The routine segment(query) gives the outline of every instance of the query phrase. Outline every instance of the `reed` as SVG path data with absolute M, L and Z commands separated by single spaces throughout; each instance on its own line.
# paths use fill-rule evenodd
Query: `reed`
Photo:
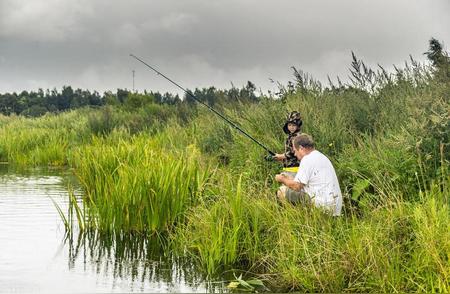
M 446 181 L 435 183 L 431 185 L 430 189 L 422 194 L 423 200 L 422 205 L 414 207 L 411 217 L 412 233 L 414 237 L 414 242 L 410 249 L 411 255 L 409 263 L 407 276 L 410 287 L 418 291 L 429 292 L 448 292 L 450 289 L 450 197 L 450 176 L 446 175 L 447 177 Z
M 73 233 L 73 229 L 74 227 L 78 228 L 81 233 L 86 229 L 85 219 L 85 215 L 84 206 L 80 200 L 76 197 L 72 186 L 70 184 L 68 187 L 68 210 L 66 215 L 63 210 L 59 204 L 51 197 L 50 198 L 58 213 L 62 221 L 65 228 L 67 234 L 69 235 Z M 76 223 L 74 220 L 74 213 L 76 217 Z
M 80 144 L 85 141 L 88 137 L 85 111 L 80 110 L 58 115 L 48 115 L 38 118 L 10 117 L 7 123 L 0 125 L 0 160 L 7 161 L 14 164 L 23 165 L 46 165 L 61 166 L 67 164 L 71 146 Z
M 129 141 L 120 140 L 117 145 L 111 145 L 105 144 L 105 139 L 95 138 L 90 146 L 80 147 L 74 154 L 78 176 L 86 191 L 87 219 L 87 225 L 107 231 L 120 231 L 118 230 L 152 233 L 169 229 L 173 224 L 183 220 L 185 210 L 198 202 L 201 195 L 201 191 L 207 182 L 209 174 L 209 169 L 207 165 L 202 164 L 200 155 L 192 145 L 183 152 L 171 150 L 160 150 L 154 141 L 148 139 L 144 134 Z
M 239 179 L 236 186 L 233 185 L 230 178 L 224 180 L 229 186 L 224 190 L 209 189 L 209 199 L 219 198 L 217 199 L 203 202 L 203 204 L 192 209 L 188 214 L 186 223 L 179 226 L 176 232 L 173 236 L 173 241 L 182 251 L 185 246 L 192 255 L 198 258 L 200 265 L 207 273 L 211 274 L 215 273 L 220 269 L 224 269 L 232 265 L 236 265 L 257 249 L 260 236 L 258 232 L 258 219 L 255 219 L 250 223 L 246 221 L 247 217 L 255 212 L 255 209 L 248 210 L 248 196 L 244 195 L 241 186 L 242 178 Z M 252 243 L 251 252 L 244 252 L 243 244 Z
M 212 275 L 228 269 L 242 270 L 253 273 L 274 291 L 329 292 L 372 292 L 447 291 L 449 283 L 449 235 L 448 191 L 442 191 L 436 187 L 426 192 L 421 203 L 410 203 L 399 201 L 394 197 L 386 198 L 385 204 L 365 214 L 363 219 L 355 215 L 342 218 L 333 218 L 316 209 L 290 206 L 280 206 L 265 197 L 265 192 L 246 191 L 242 189 L 241 179 L 213 201 L 207 201 L 188 212 L 186 224 L 177 227 L 172 236 L 172 240 L 179 252 L 186 252 L 198 261 L 199 269 Z

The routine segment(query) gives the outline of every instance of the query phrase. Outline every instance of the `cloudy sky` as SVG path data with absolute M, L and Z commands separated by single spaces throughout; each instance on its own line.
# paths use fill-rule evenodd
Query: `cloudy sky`
M 240 87 L 250 80 L 264 91 L 276 88 L 269 79 L 285 83 L 292 78 L 292 65 L 325 82 L 326 76 L 347 78 L 352 51 L 370 65 L 380 64 L 390 69 L 393 64 L 401 66 L 410 54 L 419 61 L 424 61 L 429 39 L 434 37 L 443 42 L 448 51 L 450 42 L 450 0 L 207 0 L 15 0 L 0 0 L 0 93 L 43 88 L 60 88 L 64 85 L 99 91 L 133 88 L 132 70 L 135 70 L 135 89 L 142 90 L 176 91 L 174 87 L 129 56 L 132 52 L 187 88 L 214 86 L 227 89 L 233 85 Z

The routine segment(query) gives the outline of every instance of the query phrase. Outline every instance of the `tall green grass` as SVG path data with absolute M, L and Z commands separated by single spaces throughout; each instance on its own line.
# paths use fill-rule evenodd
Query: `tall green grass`
M 183 152 L 172 150 L 161 150 L 155 142 L 144 136 L 133 137 L 130 141 L 119 140 L 115 146 L 107 144 L 105 139 L 96 138 L 91 145 L 80 147 L 74 154 L 77 175 L 86 190 L 87 225 L 107 231 L 130 231 L 152 233 L 169 229 L 175 223 L 183 220 L 184 212 L 187 208 L 198 203 L 203 188 L 207 182 L 210 172 L 207 164 L 201 162 L 202 158 L 194 146 L 189 147 Z
M 8 122 L 0 126 L 0 160 L 20 165 L 50 165 L 61 166 L 67 164 L 71 146 L 80 144 L 89 138 L 89 132 L 87 128 L 85 111 L 79 110 L 59 115 L 48 115 L 38 118 L 10 117 Z
M 249 248 L 253 250 L 258 250 L 258 238 L 260 238 L 258 217 L 251 223 L 242 221 L 256 210 L 248 210 L 246 203 L 247 197 L 242 193 L 241 184 L 241 180 L 239 180 L 236 187 L 223 191 L 217 200 L 203 202 L 203 205 L 196 207 L 191 210 L 186 224 L 179 226 L 173 241 L 179 244 L 179 248 L 183 251 L 185 245 L 187 250 L 197 256 L 200 264 L 208 273 L 213 274 L 227 266 L 234 265 L 245 259 L 250 252 L 243 252 L 242 244 L 246 242 L 253 243 Z
M 0 161 L 5 161 L 17 165 L 42 165 L 63 166 L 69 164 L 72 151 L 76 147 L 91 143 L 92 137 L 108 137 L 111 133 L 113 137 L 127 137 L 140 132 L 148 132 L 155 134 L 166 128 L 164 122 L 174 116 L 165 106 L 149 105 L 144 108 L 131 110 L 107 106 L 97 109 L 86 108 L 58 114 L 47 114 L 38 118 L 29 118 L 18 116 L 0 116 Z
M 334 218 L 323 214 L 320 210 L 289 206 L 282 207 L 264 196 L 265 192 L 243 191 L 240 179 L 234 188 L 232 183 L 223 195 L 211 203 L 205 202 L 188 212 L 186 224 L 178 227 L 172 236 L 180 251 L 186 251 L 196 258 L 200 267 L 211 274 L 232 268 L 244 270 L 260 277 L 274 291 L 335 292 L 347 291 L 356 292 L 400 292 L 423 291 L 427 292 L 448 291 L 450 280 L 449 272 L 450 226 L 448 178 L 445 182 L 445 190 L 441 190 L 442 185 L 436 185 L 421 193 L 421 201 L 412 203 L 389 197 L 385 197 L 383 205 L 365 214 L 363 219 L 355 214 L 344 218 Z

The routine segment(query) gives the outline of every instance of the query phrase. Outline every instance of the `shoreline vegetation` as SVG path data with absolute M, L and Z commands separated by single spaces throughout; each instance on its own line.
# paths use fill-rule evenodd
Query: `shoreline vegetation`
M 155 93 L 136 93 L 120 90 L 115 94 L 107 93 L 83 104 L 83 91 L 62 89 L 71 92 L 65 104 L 58 100 L 65 95 L 56 91 L 23 97 L 31 93 L 0 95 L 0 161 L 23 166 L 68 166 L 73 168 L 85 191 L 82 206 L 72 197 L 72 208 L 77 218 L 63 218 L 69 231 L 74 224 L 81 230 L 96 230 L 112 234 L 128 233 L 151 237 L 165 235 L 165 249 L 173 254 L 192 258 L 200 271 L 210 275 L 235 268 L 263 281 L 271 291 L 338 292 L 450 292 L 450 58 L 437 40 L 431 38 L 427 64 L 420 64 L 411 58 L 404 67 L 388 73 L 384 68 L 370 69 L 354 55 L 350 70 L 351 81 L 347 84 L 339 82 L 325 86 L 293 67 L 295 80 L 279 86 L 279 94 L 255 95 L 256 87 L 250 82 L 242 89 L 219 90 L 214 88 L 196 89 L 193 94 L 223 112 L 244 129 L 274 150 L 282 150 L 283 136 L 281 129 L 286 112 L 299 109 L 304 121 L 303 131 L 313 136 L 319 149 L 330 158 L 336 169 L 344 197 L 343 217 L 332 218 L 315 209 L 288 205 L 280 206 L 275 199 L 276 184 L 273 178 L 281 166 L 264 160 L 264 151 L 218 119 L 215 115 L 193 101 Z

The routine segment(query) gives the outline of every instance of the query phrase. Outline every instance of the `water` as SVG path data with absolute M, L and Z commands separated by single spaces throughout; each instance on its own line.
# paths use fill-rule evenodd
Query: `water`
M 13 170 L 6 165 L 0 165 L 0 293 L 33 292 L 57 293 L 66 292 L 74 293 L 137 292 L 207 292 L 212 290 L 210 282 L 205 282 L 201 275 L 197 274 L 189 261 L 175 260 L 162 256 L 162 252 L 156 249 L 150 240 L 129 236 L 105 236 L 96 232 L 81 235 L 75 231 L 72 235 L 66 235 L 64 226 L 50 198 L 54 199 L 66 213 L 68 194 L 67 189 L 69 184 L 75 187 L 75 195 L 81 195 L 71 171 L 65 170 L 55 170 L 37 169 L 22 171 Z M 223 284 L 213 284 L 216 291 L 223 289 Z

